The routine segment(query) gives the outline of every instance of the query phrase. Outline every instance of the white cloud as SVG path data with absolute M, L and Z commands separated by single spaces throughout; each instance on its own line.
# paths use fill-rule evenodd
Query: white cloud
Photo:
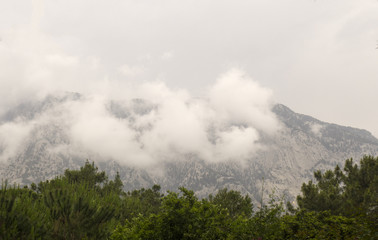
M 110 158 L 118 161 L 123 164 L 137 166 L 158 166 L 161 161 L 178 161 L 188 154 L 193 155 L 210 162 L 233 161 L 243 161 L 247 160 L 260 149 L 259 138 L 259 131 L 271 134 L 279 128 L 279 124 L 271 110 L 272 104 L 270 91 L 261 87 L 239 70 L 234 69 L 221 77 L 214 86 L 210 88 L 208 96 L 204 98 L 195 98 L 186 91 L 169 89 L 163 82 L 149 82 L 137 85 L 131 85 L 120 104 L 127 113 L 125 118 L 120 118 L 110 112 L 107 106 L 111 96 L 93 96 L 82 101 L 74 102 L 66 107 L 72 121 L 70 134 L 72 138 L 72 143 L 97 154 L 106 159 Z M 154 107 L 146 110 L 134 108 L 132 102 L 135 97 Z M 241 85 L 247 87 L 242 90 Z M 239 96 L 235 101 L 235 95 Z M 137 112 L 142 110 L 143 114 Z M 227 102 L 226 106 L 221 105 Z
M 73 56 L 66 56 L 57 54 L 53 54 L 51 55 L 47 55 L 46 58 L 48 64 L 59 66 L 77 66 L 79 61 L 78 62 L 78 58 Z
M 253 81 L 240 70 L 236 69 L 232 69 L 221 77 L 215 85 L 210 90 L 209 95 L 210 103 L 218 113 L 218 117 L 229 124 L 253 126 L 259 130 L 262 130 L 266 132 L 275 132 L 277 129 L 277 121 L 274 115 L 270 110 L 273 104 L 272 91 L 269 89 L 261 87 L 257 82 Z
M 98 154 L 105 159 L 114 159 L 130 165 L 145 165 L 151 162 L 150 156 L 141 149 L 141 144 L 136 140 L 137 133 L 128 126 L 128 120 L 120 119 L 113 117 L 106 109 L 106 103 L 102 97 L 94 96 L 94 97 L 78 102 L 72 102 L 67 109 L 72 117 L 73 118 L 70 132 L 72 144 L 90 151 Z
M 66 114 L 72 116 L 70 135 L 74 144 L 125 163 L 156 164 L 156 156 L 165 157 L 171 154 L 194 154 L 209 161 L 223 161 L 230 158 L 246 159 L 258 149 L 259 132 L 273 134 L 279 127 L 271 109 L 273 102 L 272 91 L 263 87 L 240 70 L 234 69 L 225 73 L 214 83 L 215 76 L 232 63 L 239 64 L 275 91 L 285 103 L 301 112 L 314 115 L 308 110 L 325 113 L 320 119 L 330 121 L 363 123 L 372 128 L 376 126 L 376 115 L 366 118 L 366 111 L 370 114 L 374 106 L 378 81 L 373 77 L 377 75 L 376 32 L 375 24 L 377 4 L 371 1 L 356 2 L 348 1 L 304 1 L 292 0 L 287 3 L 272 1 L 222 1 L 215 9 L 213 1 L 205 1 L 200 3 L 167 1 L 163 4 L 148 4 L 138 1 L 128 1 L 117 4 L 102 2 L 76 1 L 52 2 L 34 1 L 34 11 L 30 19 L 27 4 L 17 13 L 18 5 L 3 9 L 12 9 L 16 14 L 0 14 L 1 37 L 0 46 L 0 95 L 4 97 L 0 103 L 0 115 L 17 104 L 58 91 L 79 92 L 94 97 L 65 108 Z M 128 119 L 119 119 L 108 113 L 105 106 L 110 99 L 128 102 L 133 98 L 142 98 L 156 105 L 156 109 L 142 116 L 132 112 L 133 122 Z M 26 123 L 17 122 L 14 126 L 2 125 L 2 138 L 8 131 L 14 131 L 15 136 L 24 136 L 29 130 Z M 7 145 L 16 149 L 23 137 L 15 137 L 14 142 Z M 200 89 L 202 98 L 198 97 L 184 89 Z M 164 76 L 164 82 L 155 82 L 156 76 Z M 135 129 L 148 128 L 142 134 Z M 142 75 L 147 82 L 137 82 Z M 88 3 L 93 8 L 88 12 Z M 202 90 L 209 85 L 208 91 Z
M 141 74 L 145 71 L 145 67 L 141 66 L 132 66 L 125 64 L 119 68 L 120 73 L 121 73 L 125 76 L 130 77 L 134 77 Z
M 323 125 L 314 123 L 314 124 L 311 125 L 310 128 L 311 131 L 315 136 L 320 137 L 322 136 L 322 130 L 324 127 Z
M 22 147 L 30 133 L 33 128 L 33 122 L 25 122 L 19 119 L 17 121 L 1 124 L 0 125 L 0 161 L 6 162 L 11 158 L 15 157 L 19 151 Z
M 150 55 L 152 54 L 145 53 L 147 54 L 139 54 L 141 55 L 137 56 L 137 60 L 141 62 L 147 62 L 152 60 L 154 58 Z
M 167 60 L 171 60 L 174 56 L 174 55 L 173 51 L 166 51 L 168 52 L 164 52 L 161 57 L 161 59 L 167 61 Z
M 183 155 L 190 154 L 211 162 L 234 160 L 245 161 L 259 149 L 259 131 L 273 134 L 278 128 L 278 123 L 271 111 L 272 103 L 272 92 L 256 83 L 240 70 L 233 69 L 225 73 L 207 91 L 202 98 L 193 97 L 187 90 L 170 88 L 163 82 L 138 82 L 108 77 L 103 73 L 101 60 L 94 56 L 81 57 L 67 54 L 50 39 L 41 34 L 22 31 L 15 35 L 15 40 L 24 35 L 31 41 L 11 41 L 11 45 L 0 45 L 0 62 L 4 64 L 5 70 L 0 73 L 0 87 L 2 94 L 9 96 L 2 103 L 2 109 L 8 109 L 20 102 L 60 91 L 79 92 L 89 97 L 79 101 L 72 101 L 60 106 L 56 106 L 58 112 L 46 112 L 34 120 L 38 124 L 54 121 L 60 121 L 67 126 L 71 147 L 95 153 L 106 159 L 114 159 L 124 164 L 142 166 L 158 165 L 162 161 L 180 159 Z M 0 136 L 3 140 L 3 159 L 14 156 L 25 137 L 32 128 L 30 124 L 20 122 L 15 125 L 4 124 L 0 126 Z M 157 107 L 146 114 L 131 113 L 130 117 L 124 119 L 115 117 L 106 107 L 110 100 L 129 102 L 134 98 L 144 99 Z M 144 73 L 145 69 L 139 65 L 124 65 L 118 70 L 124 75 L 131 78 Z M 4 140 L 8 134 L 15 135 L 11 140 Z M 165 58 L 173 56 L 171 52 L 163 54 Z
M 219 132 L 219 138 L 217 139 L 215 151 L 215 156 L 209 160 L 216 161 L 224 161 L 237 160 L 242 161 L 250 158 L 260 149 L 260 145 L 256 142 L 259 140 L 259 135 L 256 129 L 252 127 L 248 127 L 248 128 L 232 126 L 229 130 Z

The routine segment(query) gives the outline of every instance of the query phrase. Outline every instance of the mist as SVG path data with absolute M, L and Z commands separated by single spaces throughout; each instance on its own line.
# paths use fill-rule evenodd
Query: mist
M 146 166 L 157 165 L 163 161 L 176 161 L 186 155 L 195 156 L 208 162 L 246 161 L 263 147 L 259 142 L 262 134 L 275 134 L 281 127 L 271 110 L 275 102 L 280 102 L 296 110 L 329 122 L 369 129 L 376 135 L 376 116 L 366 117 L 375 102 L 377 63 L 375 25 L 377 3 L 372 1 L 354 2 L 300 1 L 296 0 L 280 3 L 272 1 L 244 1 L 240 2 L 222 1 L 215 10 L 213 2 L 206 1 L 202 3 L 165 1 L 161 4 L 127 1 L 123 3 L 72 1 L 57 3 L 35 0 L 22 5 L 4 3 L 0 26 L 0 120 L 0 158 L 3 162 L 16 157 L 37 129 L 57 125 L 62 132 L 66 143 L 51 150 L 73 149 L 82 153 L 86 151 L 128 165 Z M 10 120 L 4 116 L 21 104 L 44 102 L 48 96 L 63 96 L 70 93 L 79 93 L 81 97 L 56 103 L 30 117 L 22 115 Z
M 50 96 L 55 96 L 64 100 L 57 101 L 38 111 L 31 117 L 19 116 L 8 121 L 4 121 L 0 126 L 0 137 L 2 149 L 1 157 L 2 161 L 6 161 L 15 156 L 26 147 L 27 139 L 33 138 L 33 131 L 38 128 L 47 128 L 51 125 L 58 125 L 60 130 L 67 139 L 65 146 L 53 146 L 55 152 L 60 149 L 64 152 L 69 148 L 82 152 L 98 155 L 101 160 L 114 160 L 123 165 L 140 167 L 157 166 L 162 162 L 179 161 L 189 155 L 211 163 L 230 161 L 244 162 L 251 158 L 261 147 L 259 141 L 260 133 L 273 134 L 279 129 L 279 122 L 271 111 L 274 103 L 272 91 L 261 86 L 247 75 L 241 69 L 231 69 L 219 77 L 213 86 L 209 86 L 201 97 L 193 96 L 186 90 L 169 88 L 165 83 L 157 81 L 140 83 L 130 82 L 123 86 L 123 94 L 120 94 L 119 84 L 112 85 L 108 82 L 106 92 L 94 92 L 80 95 L 79 99 L 66 97 L 69 93 L 50 92 Z M 38 102 L 47 101 L 42 99 Z
M 36 129 L 47 128 L 53 125 L 57 125 L 65 138 L 65 143 L 61 146 L 56 146 L 50 151 L 64 151 L 68 149 L 97 155 L 104 160 L 112 159 L 124 165 L 137 166 L 155 166 L 164 161 L 177 161 L 187 155 L 191 155 L 208 162 L 245 161 L 249 159 L 260 149 L 259 138 L 261 133 L 274 134 L 279 128 L 279 124 L 271 109 L 274 103 L 272 90 L 261 86 L 239 67 L 231 67 L 203 86 L 199 94 L 193 94 L 187 89 L 168 86 L 160 75 L 152 76 L 143 75 L 148 69 L 142 65 L 123 64 L 119 66 L 109 67 L 94 55 L 76 55 L 65 50 L 60 43 L 38 28 L 44 13 L 42 1 L 35 1 L 31 24 L 18 27 L 3 33 L 0 49 L 0 63 L 4 70 L 0 72 L 0 94 L 5 97 L 0 104 L 0 116 L 4 116 L 21 104 L 30 102 L 41 103 L 49 96 L 63 97 L 72 93 L 79 93 L 81 97 L 57 102 L 26 117 L 22 114 L 11 120 L 3 120 L 0 124 L 0 159 L 4 162 L 16 157 L 34 136 Z M 162 62 L 171 61 L 176 54 L 170 50 L 162 53 L 158 60 Z M 152 57 L 147 55 L 143 61 Z

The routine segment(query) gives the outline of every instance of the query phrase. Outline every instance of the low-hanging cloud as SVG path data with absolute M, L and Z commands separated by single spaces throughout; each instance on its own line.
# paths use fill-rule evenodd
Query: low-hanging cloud
M 79 98 L 73 98 L 55 102 L 48 110 L 43 110 L 32 119 L 4 123 L 0 125 L 0 136 L 3 142 L 2 159 L 8 159 L 21 148 L 24 139 L 31 138 L 30 133 L 34 126 L 42 127 L 51 124 L 57 124 L 65 127 L 60 129 L 68 136 L 69 147 L 100 156 L 104 160 L 113 159 L 124 165 L 135 166 L 156 166 L 165 161 L 177 161 L 190 155 L 211 163 L 230 161 L 245 161 L 251 158 L 261 147 L 259 140 L 261 133 L 274 134 L 279 128 L 279 124 L 275 116 L 271 111 L 273 104 L 271 91 L 262 87 L 251 79 L 243 71 L 236 69 L 232 69 L 220 77 L 213 86 L 210 87 L 202 98 L 194 97 L 188 92 L 182 89 L 175 90 L 171 89 L 161 82 L 151 82 L 129 85 L 124 97 L 113 100 L 111 95 L 99 94 L 83 95 Z M 9 135 L 14 137 L 7 141 Z
M 0 162 L 5 162 L 9 159 L 15 157 L 18 153 L 23 144 L 25 144 L 25 140 L 28 136 L 33 128 L 33 122 L 27 122 L 16 119 L 14 122 L 5 123 L 0 125 Z
M 250 159 L 261 147 L 259 140 L 260 133 L 272 134 L 280 128 L 278 122 L 271 110 L 273 104 L 271 91 L 260 86 L 249 78 L 241 70 L 233 69 L 220 77 L 214 86 L 210 87 L 205 96 L 197 99 L 184 90 L 173 90 L 169 88 L 162 82 L 151 82 L 134 86 L 122 100 L 113 101 L 109 96 L 95 95 L 65 105 L 65 110 L 70 116 L 71 121 L 70 134 L 72 144 L 91 152 L 98 154 L 105 159 L 113 159 L 125 165 L 141 166 L 156 165 L 164 161 L 175 161 L 183 159 L 185 155 L 192 155 L 209 162 L 236 161 L 244 161 Z M 119 106 L 116 110 L 110 108 L 110 104 Z
M 31 117 L 6 120 L 0 120 L 0 159 L 5 161 L 15 157 L 27 144 L 36 128 L 43 130 L 44 126 L 56 124 L 66 137 L 64 142 L 65 146 L 52 146 L 54 151 L 73 149 L 98 155 L 104 160 L 113 159 L 124 165 L 137 166 L 156 166 L 163 161 L 177 161 L 188 155 L 213 163 L 228 161 L 247 161 L 262 147 L 259 141 L 261 133 L 274 134 L 279 128 L 278 120 L 271 111 L 273 104 L 272 91 L 261 86 L 240 69 L 234 68 L 221 75 L 212 86 L 207 87 L 201 97 L 195 96 L 185 89 L 171 88 L 161 81 L 134 81 L 132 78 L 143 74 L 149 68 L 141 65 L 124 65 L 113 68 L 105 68 L 97 56 L 77 56 L 67 53 L 59 44 L 36 28 L 37 24 L 32 24 L 31 28 L 20 28 L 4 33 L 3 39 L 0 43 L 0 63 L 4 69 L 0 72 L 0 95 L 6 96 L 0 104 L 0 117 L 20 103 L 31 101 L 43 101 L 48 94 L 54 96 L 59 92 L 77 92 L 81 94 L 81 98 L 68 98 L 54 103 Z M 159 61 L 166 61 L 173 57 L 173 52 L 166 52 Z

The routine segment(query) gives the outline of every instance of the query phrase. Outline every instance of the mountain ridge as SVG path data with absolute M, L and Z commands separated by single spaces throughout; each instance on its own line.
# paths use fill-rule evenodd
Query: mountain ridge
M 280 195 L 286 195 L 288 200 L 294 201 L 295 197 L 299 193 L 301 184 L 311 179 L 314 170 L 321 170 L 330 169 L 337 165 L 341 165 L 348 158 L 360 159 L 364 155 L 378 155 L 378 140 L 369 131 L 324 122 L 309 116 L 296 113 L 289 108 L 281 104 L 276 104 L 272 110 L 283 125 L 277 134 L 272 135 L 260 133 L 260 142 L 264 147 L 256 152 L 247 162 L 229 161 L 217 163 L 210 163 L 203 160 L 194 155 L 185 155 L 178 161 L 167 161 L 160 164 L 160 170 L 152 169 L 144 169 L 123 165 L 111 159 L 103 159 L 100 155 L 80 149 L 72 144 L 67 133 L 67 127 L 58 116 L 41 123 L 34 123 L 32 130 L 14 156 L 0 166 L 1 177 L 11 182 L 22 184 L 28 184 L 52 178 L 64 172 L 66 168 L 76 169 L 83 165 L 86 159 L 93 161 L 112 178 L 118 171 L 127 190 L 150 187 L 154 184 L 160 184 L 163 191 L 176 189 L 181 186 L 193 189 L 199 197 L 205 196 L 223 188 L 235 189 L 252 196 L 253 202 L 260 202 L 262 195 L 267 196 L 273 190 Z M 0 124 L 9 123 L 21 118 L 32 120 L 59 105 L 65 104 L 69 101 L 79 101 L 84 97 L 74 93 L 59 97 L 49 96 L 44 101 L 27 103 L 13 109 L 1 117 Z M 126 106 L 116 102 L 109 102 L 107 109 L 120 118 L 130 118 L 130 108 L 136 108 L 141 114 L 145 114 L 157 107 L 138 98 Z M 56 115 L 63 114 L 57 110 Z

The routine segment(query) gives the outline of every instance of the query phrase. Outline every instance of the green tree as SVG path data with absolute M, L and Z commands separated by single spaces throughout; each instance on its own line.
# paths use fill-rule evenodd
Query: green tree
M 119 172 L 117 172 L 115 177 L 114 180 L 107 181 L 104 185 L 103 188 L 103 192 L 106 194 L 110 193 L 108 192 L 113 192 L 119 194 L 117 195 L 121 195 L 123 192 L 123 186 L 124 186 L 119 174 Z
M 46 209 L 37 194 L 27 188 L 21 189 L 17 186 L 10 187 L 5 183 L 3 183 L 0 192 L 0 239 L 37 239 L 42 238 L 47 235 L 50 225 L 46 216 Z
M 64 175 L 64 177 L 68 179 L 69 183 L 73 184 L 74 183 L 80 183 L 84 182 L 88 184 L 89 187 L 93 187 L 97 186 L 102 183 L 104 183 L 107 179 L 107 177 L 104 171 L 100 172 L 98 171 L 98 167 L 95 166 L 93 161 L 91 165 L 88 160 L 86 160 L 85 165 L 78 170 L 72 170 L 66 169 Z
M 349 159 L 345 161 L 345 165 L 342 171 L 338 165 L 333 171 L 329 170 L 324 173 L 317 171 L 314 173 L 316 184 L 309 180 L 308 184 L 304 183 L 301 190 L 302 194 L 297 197 L 297 201 L 300 209 L 319 212 L 328 211 L 334 215 L 341 215 L 352 218 L 356 218 L 358 222 L 363 222 L 370 230 L 370 236 L 378 237 L 377 228 L 378 230 L 378 157 L 364 156 L 360 161 L 359 165 L 353 163 L 353 159 Z
M 263 204 L 255 213 L 252 217 L 249 222 L 249 226 L 252 231 L 254 237 L 257 239 L 261 237 L 264 239 L 281 239 L 282 234 L 281 227 L 281 218 L 284 212 L 283 203 L 282 199 L 280 199 L 272 193 L 270 197 L 269 201 L 267 205 Z
M 287 215 L 283 216 L 281 225 L 282 233 L 281 239 L 291 239 L 295 240 L 300 239 L 322 239 L 326 240 L 345 239 L 364 239 L 364 227 L 356 219 L 333 215 L 328 211 L 318 212 L 302 210 L 293 215 Z
M 219 190 L 217 194 L 213 197 L 212 195 L 208 196 L 211 203 L 219 205 L 223 208 L 227 209 L 231 217 L 236 217 L 240 215 L 244 215 L 248 218 L 252 216 L 253 208 L 252 202 L 250 197 L 248 195 L 242 196 L 240 192 L 233 190 L 228 191 L 227 188 L 226 188 Z
M 366 156 L 360 160 L 360 168 L 357 164 L 353 164 L 353 159 L 346 160 L 344 168 L 345 173 L 343 176 L 343 183 L 345 184 L 344 191 L 344 200 L 345 210 L 346 214 L 354 216 L 362 213 L 366 215 L 376 222 L 378 222 L 377 215 L 378 217 L 378 159 L 371 156 Z
M 111 229 L 115 227 L 114 221 L 112 221 L 115 216 L 116 206 L 120 197 L 116 194 L 110 194 L 102 196 L 86 182 L 70 184 L 66 178 L 57 178 L 46 185 L 42 194 L 45 205 L 48 207 L 52 224 L 51 233 L 52 237 L 60 239 L 80 239 L 84 238 L 99 239 L 103 239 L 107 237 Z
M 96 239 L 103 239 L 107 238 L 118 223 L 118 219 L 121 217 L 122 197 L 121 199 L 123 184 L 118 173 L 114 180 L 109 181 L 104 171 L 100 172 L 96 166 L 86 161 L 85 165 L 78 170 L 66 170 L 64 175 L 49 181 L 40 182 L 36 188 L 35 184 L 30 185 L 40 197 L 48 210 L 47 214 L 51 223 L 50 234 L 53 238 L 64 239 L 81 239 L 85 238 Z
M 123 222 L 127 219 L 130 220 L 135 217 L 139 215 L 148 216 L 153 213 L 157 214 L 160 210 L 163 194 L 160 193 L 160 189 L 161 189 L 159 185 L 154 185 L 152 188 L 148 189 L 133 190 L 133 191 L 125 193 L 122 196 L 121 204 L 118 211 L 119 217 L 119 221 Z
M 163 198 L 161 207 L 159 213 L 146 216 L 140 215 L 130 221 L 126 221 L 124 226 L 119 225 L 114 233 L 112 234 L 111 239 L 168 239 L 225 239 L 233 233 L 233 226 L 227 210 L 222 208 L 218 205 L 213 204 L 206 199 L 200 200 L 195 196 L 193 192 L 184 188 L 180 188 L 181 194 L 171 192 Z M 243 223 L 243 221 L 238 222 Z
M 337 165 L 333 171 L 329 170 L 324 173 L 320 171 L 315 171 L 314 175 L 317 182 L 316 184 L 311 181 L 307 184 L 305 182 L 302 186 L 302 195 L 297 197 L 298 204 L 301 209 L 305 209 L 319 211 L 329 210 L 334 214 L 342 214 L 348 216 L 354 216 L 361 213 L 366 214 L 374 213 L 377 205 L 378 193 L 377 188 L 378 184 L 378 159 L 371 156 L 364 156 L 360 161 L 360 166 L 353 164 L 353 160 L 349 159 L 345 161 L 344 172 Z
M 342 188 L 341 184 L 343 175 L 338 165 L 334 171 L 328 170 L 324 173 L 318 170 L 314 172 L 314 176 L 318 184 L 314 184 L 311 180 L 308 184 L 303 184 L 301 189 L 303 197 L 298 195 L 297 199 L 298 205 L 302 208 L 317 211 L 321 211 L 330 210 L 334 214 L 338 214 L 343 210 L 342 201 L 343 203 L 342 192 Z

